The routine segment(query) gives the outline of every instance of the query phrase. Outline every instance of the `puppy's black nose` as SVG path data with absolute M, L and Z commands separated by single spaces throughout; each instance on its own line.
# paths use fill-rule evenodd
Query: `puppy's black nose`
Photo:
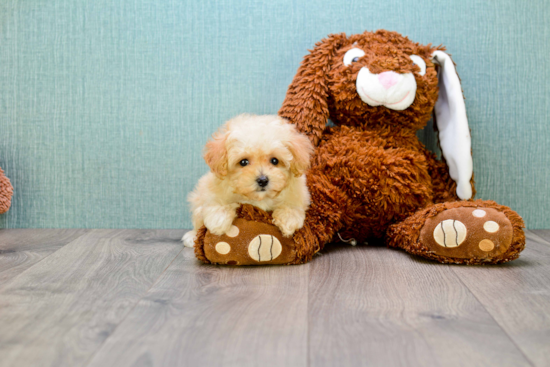
M 265 175 L 261 175 L 263 176 L 258 177 L 256 181 L 260 187 L 264 187 L 268 185 L 269 179 Z

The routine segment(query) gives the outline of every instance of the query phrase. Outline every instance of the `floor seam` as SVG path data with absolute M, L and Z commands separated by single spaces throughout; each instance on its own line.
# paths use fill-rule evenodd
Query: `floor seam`
M 83 236 L 91 232 L 93 230 L 89 229 L 83 229 L 85 233 L 83 233 L 77 237 L 61 246 L 57 249 L 51 253 L 45 256 L 17 275 L 4 285 L 0 287 L 0 294 L 7 288 L 8 288 L 13 281 L 31 269 L 32 269 L 43 261 L 59 251 L 69 245 L 81 238 Z
M 451 269 L 460 282 L 472 295 L 481 306 L 485 309 L 487 313 L 496 324 L 503 332 L 524 357 L 529 364 L 534 367 L 536 366 L 534 362 L 527 356 L 523 350 L 503 327 L 495 318 L 488 308 L 484 304 L 477 296 L 472 289 L 470 289 L 460 276 L 454 269 Z
M 536 233 L 536 230 L 525 230 L 526 235 L 527 233 L 536 237 L 537 237 L 538 240 L 543 241 L 541 242 L 545 245 L 550 245 L 550 242 Z
M 93 360 L 93 359 L 119 327 L 135 309 L 137 306 L 145 297 L 149 292 L 158 282 L 163 275 L 176 259 L 183 251 L 185 247 L 182 242 L 181 246 L 183 247 L 179 251 L 165 268 L 159 275 L 151 284 L 149 288 L 145 291 L 144 291 L 142 296 L 138 299 L 132 307 L 127 313 L 120 321 L 102 343 L 98 346 L 96 350 L 82 366 L 88 366 Z

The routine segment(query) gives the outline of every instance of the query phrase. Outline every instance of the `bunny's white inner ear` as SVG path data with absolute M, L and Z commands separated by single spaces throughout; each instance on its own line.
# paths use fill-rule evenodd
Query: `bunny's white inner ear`
M 457 184 L 457 194 L 460 199 L 466 200 L 472 198 L 472 188 L 470 183 L 473 173 L 473 164 L 471 152 L 471 140 L 462 90 L 459 78 L 452 60 L 445 52 L 437 50 L 432 54 L 433 62 L 440 66 L 439 79 L 439 96 L 435 106 L 435 111 L 437 127 L 439 131 L 439 139 L 442 152 L 449 168 L 449 173 L 451 177 Z

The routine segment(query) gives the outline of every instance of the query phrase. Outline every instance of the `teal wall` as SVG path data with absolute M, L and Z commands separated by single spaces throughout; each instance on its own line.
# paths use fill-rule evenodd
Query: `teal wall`
M 333 32 L 355 33 L 382 28 L 399 31 L 420 43 L 445 44 L 459 67 L 473 136 L 474 163 L 479 198 L 492 199 L 515 208 L 525 219 L 529 228 L 550 228 L 550 41 L 549 37 L 550 1 L 476 0 L 445 1 L 435 0 L 337 1 L 247 1 L 239 0 L 207 1 L 115 0 L 3 0 L 0 4 L 0 163 L 16 187 L 12 210 L 0 218 L 0 227 L 67 227 L 190 228 L 186 196 L 206 168 L 200 152 L 208 136 L 227 118 L 243 112 L 276 113 L 301 59 L 316 41 Z M 422 138 L 433 147 L 434 135 L 426 132 Z

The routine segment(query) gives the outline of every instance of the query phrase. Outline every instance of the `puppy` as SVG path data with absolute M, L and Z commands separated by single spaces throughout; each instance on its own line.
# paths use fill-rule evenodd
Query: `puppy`
M 221 235 L 229 231 L 236 216 L 236 209 L 242 204 L 250 204 L 266 211 L 272 211 L 273 222 L 281 231 L 284 236 L 289 237 L 304 224 L 305 214 L 310 202 L 310 198 L 304 173 L 309 167 L 313 147 L 309 139 L 297 131 L 294 126 L 284 119 L 275 115 L 267 115 L 261 116 L 242 114 L 230 120 L 215 133 L 210 141 L 206 144 L 204 157 L 211 170 L 200 179 L 194 191 L 189 194 L 188 200 L 191 206 L 193 230 L 186 233 L 182 240 L 187 247 L 193 247 L 197 231 L 204 225 L 212 234 Z

